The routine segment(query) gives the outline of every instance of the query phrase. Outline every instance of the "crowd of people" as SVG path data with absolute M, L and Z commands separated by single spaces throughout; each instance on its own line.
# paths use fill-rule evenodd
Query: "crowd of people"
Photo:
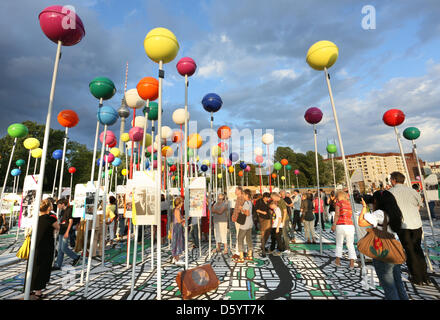
M 319 240 L 318 231 L 335 232 L 335 259 L 332 263 L 337 267 L 342 267 L 344 241 L 348 252 L 348 268 L 352 269 L 360 266 L 356 263 L 358 256 L 355 246 L 356 221 L 358 225 L 358 239 L 363 238 L 368 227 L 381 228 L 385 225 L 388 232 L 401 242 L 407 257 L 406 263 L 411 282 L 420 285 L 429 283 L 425 256 L 421 246 L 422 232 L 422 222 L 419 210 L 422 205 L 420 194 L 415 190 L 404 185 L 405 175 L 395 171 L 391 176 L 392 189 L 376 191 L 371 195 L 353 194 L 354 202 L 354 211 L 348 194 L 345 190 L 332 191 L 328 194 L 321 189 L 319 193 L 311 190 L 301 192 L 297 189 L 291 193 L 286 190 L 253 194 L 251 190 L 236 186 L 234 200 L 228 199 L 222 192 L 207 202 L 206 217 L 185 219 L 183 198 L 177 197 L 168 201 L 163 195 L 161 205 L 161 230 L 162 244 L 169 240 L 173 263 L 180 266 L 185 265 L 182 258 L 185 248 L 185 224 L 189 226 L 189 240 L 193 249 L 200 247 L 202 241 L 207 241 L 209 233 L 209 219 L 212 219 L 212 228 L 214 238 L 213 253 L 222 253 L 238 264 L 258 258 L 267 259 L 268 255 L 278 256 L 291 252 L 298 236 L 302 233 L 307 244 L 317 244 Z M 40 206 L 40 217 L 32 282 L 33 298 L 38 299 L 44 297 L 41 292 L 45 287 L 50 278 L 50 271 L 62 269 L 65 254 L 71 258 L 71 264 L 76 265 L 83 254 L 90 255 L 83 247 L 84 238 L 84 222 L 72 217 L 72 208 L 66 199 L 55 200 L 50 198 L 43 201 Z M 106 227 L 106 245 L 111 245 L 127 239 L 128 219 L 125 219 L 123 212 L 119 212 L 115 197 L 109 196 L 105 214 L 98 216 L 92 248 L 92 258 L 98 260 L 103 252 L 102 244 L 103 228 Z M 381 285 L 384 289 L 386 299 L 408 299 L 401 277 L 401 266 L 374 259 L 370 260 L 376 271 Z M 58 249 L 55 253 L 54 232 L 58 234 Z M 59 210 L 58 220 L 55 213 L 56 206 Z

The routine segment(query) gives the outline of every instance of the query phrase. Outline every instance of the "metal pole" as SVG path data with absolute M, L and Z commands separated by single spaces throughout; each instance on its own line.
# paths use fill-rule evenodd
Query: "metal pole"
M 334 186 L 335 196 L 336 194 L 336 181 L 335 174 L 334 159 L 334 154 L 331 155 L 332 159 L 332 170 L 333 174 Z
M 72 189 L 73 177 L 73 173 L 71 173 L 70 186 L 70 196 L 69 198 L 71 202 L 72 199 Z
M 36 175 L 36 170 L 38 162 L 38 158 L 37 157 L 35 162 L 33 175 Z
M 161 287 L 162 289 L 161 268 L 161 214 L 160 210 L 161 196 L 161 175 L 162 161 L 160 154 L 162 138 L 161 134 L 162 120 L 162 97 L 163 69 L 163 62 L 162 59 L 159 63 L 159 81 L 158 104 L 158 136 L 157 167 L 157 172 L 156 181 L 157 185 L 156 194 L 156 207 L 157 229 L 157 300 L 161 300 Z
M 4 194 L 5 189 L 8 178 L 9 173 L 13 157 L 17 141 L 17 138 L 14 138 L 13 146 L 11 152 L 5 177 L 3 184 L 0 200 L 0 208 L 1 208 L 3 200 Z
M 327 68 L 324 68 L 326 81 L 327 83 L 329 94 L 333 112 L 338 137 L 344 169 L 345 177 L 347 186 L 349 193 L 351 207 L 353 212 L 355 207 L 354 205 L 354 201 L 352 192 L 352 188 L 345 158 L 345 154 L 340 131 L 338 119 L 334 102 L 328 73 Z M 360 255 L 363 276 L 367 275 L 366 274 L 364 257 L 362 253 L 359 253 Z M 359 239 L 359 228 L 357 219 L 353 218 L 357 238 Z
M 26 280 L 24 300 L 29 300 L 30 296 L 31 283 L 35 254 L 35 250 L 38 228 L 39 209 L 42 195 L 46 160 L 49 138 L 50 126 L 55 88 L 59 61 L 61 54 L 61 41 L 58 41 L 51 87 L 49 100 L 48 111 L 46 121 L 44 137 L 43 141 L 42 158 L 40 168 L 40 177 L 38 181 L 36 196 L 36 201 L 34 207 L 32 232 L 29 258 L 28 271 L 26 274 Z
M 65 128 L 65 133 L 63 151 L 61 163 L 60 174 L 60 178 L 58 194 L 58 199 L 61 199 L 62 187 L 63 180 L 64 166 L 65 156 L 67 143 L 68 135 L 68 127 Z M 57 207 L 57 218 L 59 214 L 59 209 Z
M 144 116 L 144 125 L 142 150 L 141 161 L 141 165 L 142 171 L 145 170 L 145 151 L 146 139 L 146 135 L 148 116 L 148 112 L 146 112 Z M 147 101 L 147 111 L 149 111 L 149 98 Z M 153 139 L 153 137 L 151 138 Z M 153 140 L 151 141 L 153 142 Z
M 396 126 L 394 126 L 394 130 L 396 135 L 396 137 L 399 147 L 403 163 L 405 171 L 405 172 L 407 176 L 405 180 L 407 186 L 411 188 L 411 180 L 405 157 L 403 150 L 402 143 L 401 145 L 400 135 Z
M 106 221 L 106 210 L 108 195 L 108 186 L 109 182 L 108 177 L 108 167 L 109 165 L 107 160 L 105 163 L 105 168 L 104 189 L 104 193 L 102 207 L 104 224 L 103 222 L 102 241 L 102 259 L 101 263 L 102 267 L 104 267 L 105 257 L 106 237 L 107 226 Z M 106 148 L 108 151 L 108 146 Z M 102 141 L 105 143 L 105 140 Z M 107 158 L 108 160 L 108 155 Z
M 103 163 L 105 150 L 105 146 L 107 130 L 107 125 L 104 125 L 104 129 L 103 140 L 101 149 L 101 153 L 98 172 L 98 178 L 95 195 L 94 199 L 93 214 L 92 230 L 91 234 L 89 254 L 88 260 L 86 280 L 86 284 L 84 293 L 84 297 L 87 298 L 89 281 L 91 267 L 93 247 L 93 244 L 95 236 L 95 232 L 97 216 L 97 209 L 98 205 L 99 195 L 101 184 L 101 180 Z M 105 226 L 105 220 L 104 222 L 104 228 Z M 101 249 L 104 250 L 104 248 Z
M 426 185 L 424 179 L 424 177 L 421 170 L 417 150 L 416 144 L 414 140 L 412 140 L 413 149 L 416 159 L 417 162 L 419 175 L 421 179 L 423 189 L 425 193 L 424 200 L 425 198 L 425 206 L 426 204 L 431 229 L 434 246 L 437 246 L 437 243 L 435 239 L 434 230 L 432 219 L 427 197 L 427 192 Z M 424 236 L 424 231 L 423 233 L 423 239 L 426 252 L 426 256 L 430 270 L 433 271 L 432 263 L 431 263 L 429 255 L 428 246 L 427 248 L 426 240 Z
M 319 169 L 318 159 L 317 140 L 317 133 L 316 124 L 313 125 L 314 135 L 315 155 L 316 178 L 317 184 L 318 204 L 318 221 L 320 233 L 320 254 L 322 254 L 322 235 L 321 214 L 321 200 L 320 196 Z
M 136 261 L 137 248 L 138 234 L 138 227 L 136 224 L 135 229 L 135 237 L 133 254 L 132 263 L 132 267 L 131 284 L 131 288 L 130 297 L 133 298 L 134 292 L 135 275 Z
M 211 192 L 209 199 L 209 216 L 207 216 L 209 223 L 209 244 L 208 255 L 208 259 L 211 259 L 212 241 L 212 235 L 211 237 L 212 229 L 212 220 L 211 215 L 212 217 L 211 208 L 212 198 L 212 194 Z M 216 164 L 215 171 L 215 183 L 212 185 L 215 187 L 216 201 L 217 199 L 217 177 L 218 169 L 217 171 L 218 166 Z M 214 120 L 213 116 L 213 112 L 211 112 L 211 117 L 210 124 L 211 132 L 212 134 L 213 126 L 213 120 Z M 212 162 L 211 165 L 211 180 L 213 177 L 213 171 Z M 210 138 L 210 145 L 211 143 L 210 149 L 212 153 L 212 141 Z
M 29 150 L 28 159 L 26 169 L 26 173 L 25 178 L 28 174 L 30 165 L 31 157 L 31 150 Z M 24 181 L 23 183 L 23 189 L 24 187 Z
M 56 166 L 53 185 L 51 196 L 52 198 L 54 195 L 55 187 L 57 178 L 57 174 L 58 168 L 59 160 L 56 161 Z

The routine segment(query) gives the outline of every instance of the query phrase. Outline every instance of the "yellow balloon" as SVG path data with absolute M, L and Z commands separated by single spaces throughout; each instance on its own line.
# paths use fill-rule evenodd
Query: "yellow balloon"
M 157 63 L 160 61 L 167 63 L 171 61 L 176 57 L 179 50 L 179 45 L 176 37 L 169 29 L 159 27 L 151 30 L 146 36 L 144 40 L 144 48 L 149 58 Z
M 222 179 L 222 174 L 220 172 L 218 175 L 219 180 L 220 179 Z
M 213 146 L 211 149 L 211 155 L 214 159 L 215 158 L 221 155 L 221 148 L 218 146 Z
M 112 154 L 116 157 L 118 157 L 120 154 L 120 150 L 117 148 L 115 147 L 111 149 L 110 152 Z
M 283 176 L 282 175 L 281 180 L 285 180 L 285 177 Z
M 29 150 L 32 150 L 38 148 L 40 146 L 40 142 L 35 138 L 28 138 L 23 141 L 23 143 L 24 147 Z
M 40 148 L 35 148 L 37 149 L 33 149 L 31 152 L 32 157 L 35 158 L 41 158 L 42 154 L 42 151 L 44 151 Z
M 232 166 L 231 165 L 228 169 L 230 173 L 233 173 L 234 171 L 234 167 Z
M 200 160 L 199 156 L 197 156 L 196 159 L 197 162 L 201 161 Z
M 130 138 L 128 133 L 123 133 L 120 138 L 123 142 L 127 142 L 131 139 Z
M 195 133 L 191 134 L 190 134 L 188 138 L 188 147 L 192 149 L 199 149 L 202 145 L 203 141 L 201 136 L 199 134 Z
M 127 169 L 123 169 L 121 172 L 122 175 L 125 176 L 128 174 L 128 170 Z
M 166 157 L 170 157 L 172 156 L 174 152 L 172 148 L 169 146 L 164 146 L 162 149 L 162 156 Z
M 333 42 L 324 40 L 317 42 L 310 47 L 307 53 L 306 60 L 310 67 L 316 70 L 322 70 L 326 67 L 327 69 L 331 67 L 336 61 L 338 57 L 338 48 Z
M 222 157 L 218 157 L 218 162 L 219 164 L 223 164 L 224 162 L 223 158 Z
M 205 160 L 201 163 L 208 166 L 210 165 L 210 161 L 209 160 Z

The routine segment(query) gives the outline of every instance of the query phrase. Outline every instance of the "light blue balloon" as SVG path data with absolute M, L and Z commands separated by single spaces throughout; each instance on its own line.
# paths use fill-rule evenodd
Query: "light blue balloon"
M 16 176 L 20 175 L 21 174 L 21 170 L 17 168 L 16 168 L 12 170 L 11 171 L 11 175 L 15 177 Z
M 100 123 L 104 125 L 111 125 L 115 124 L 118 119 L 119 116 L 116 110 L 111 107 L 107 106 L 103 106 L 99 108 L 97 113 L 97 117 Z
M 116 157 L 113 161 L 112 164 L 113 166 L 118 167 L 120 165 L 121 165 L 122 162 L 121 159 Z

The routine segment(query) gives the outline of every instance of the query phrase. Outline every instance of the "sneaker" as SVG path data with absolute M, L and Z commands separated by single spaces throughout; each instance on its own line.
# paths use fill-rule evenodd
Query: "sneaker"
M 75 266 L 77 264 L 81 257 L 79 254 L 78 257 L 73 260 L 72 265 L 73 266 Z

